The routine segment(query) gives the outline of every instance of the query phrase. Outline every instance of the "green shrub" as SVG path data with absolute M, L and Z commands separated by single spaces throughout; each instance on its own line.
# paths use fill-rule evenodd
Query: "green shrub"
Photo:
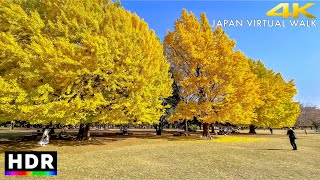
M 200 128 L 198 126 L 193 124 L 194 125 L 190 125 L 188 129 L 189 129 L 189 131 L 195 132 Z

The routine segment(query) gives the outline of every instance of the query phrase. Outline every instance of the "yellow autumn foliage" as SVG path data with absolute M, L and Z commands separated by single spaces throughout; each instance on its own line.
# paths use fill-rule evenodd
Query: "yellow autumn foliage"
M 173 76 L 179 87 L 179 94 L 182 99 L 177 106 L 175 114 L 170 118 L 176 121 L 196 117 L 206 123 L 219 122 L 228 122 L 234 124 L 250 124 L 252 120 L 256 118 L 256 114 L 254 110 L 261 102 L 259 98 L 259 84 L 255 83 L 257 79 L 256 75 L 251 71 L 248 58 L 240 51 L 234 52 L 235 42 L 228 37 L 221 27 L 219 27 L 213 31 L 204 13 L 202 13 L 199 21 L 194 14 L 183 10 L 180 18 L 175 22 L 174 31 L 169 31 L 164 41 L 164 48 L 167 58 L 172 62 Z
M 0 98 L 4 99 L 0 105 L 1 120 L 22 119 L 35 123 L 51 123 L 74 124 L 80 122 L 104 122 L 116 124 L 125 123 L 157 123 L 160 117 L 165 112 L 161 99 L 171 95 L 171 87 L 172 81 L 168 73 L 170 66 L 163 54 L 163 48 L 154 32 L 148 28 L 147 24 L 136 15 L 116 5 L 110 0 L 91 1 L 87 0 L 14 0 L 1 0 L 0 5 L 0 81 L 2 87 Z
M 271 127 L 275 128 L 286 127 L 293 127 L 300 113 L 300 106 L 298 102 L 294 102 L 293 98 L 297 93 L 293 80 L 286 82 L 280 73 L 275 73 L 271 70 L 268 70 L 261 61 L 251 61 L 250 64 L 252 70 L 258 77 L 258 81 L 256 82 L 260 84 L 260 97 L 263 103 L 256 109 L 257 115 L 258 113 L 258 118 L 253 121 L 253 125 L 260 127 Z

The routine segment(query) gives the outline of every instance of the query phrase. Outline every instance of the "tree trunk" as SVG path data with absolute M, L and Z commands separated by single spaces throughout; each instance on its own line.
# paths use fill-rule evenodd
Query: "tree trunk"
M 211 133 L 215 134 L 214 123 L 211 123 Z
M 188 132 L 188 129 L 187 120 L 184 120 L 185 122 L 184 130 L 187 132 Z
M 90 131 L 90 124 L 88 123 L 86 124 L 80 124 L 79 130 L 76 140 L 88 140 L 90 136 L 89 129 Z
M 203 137 L 212 137 L 210 136 L 209 127 L 209 123 L 203 123 Z
M 159 123 L 159 125 L 154 125 L 154 127 L 156 131 L 156 135 L 161 135 L 162 133 L 162 128 L 160 124 L 162 123 Z
M 162 131 L 159 127 L 157 130 L 156 128 L 156 133 L 157 135 L 161 135 L 162 133 Z
M 249 127 L 250 129 L 249 133 L 254 134 L 256 134 L 255 127 L 254 125 L 250 125 Z

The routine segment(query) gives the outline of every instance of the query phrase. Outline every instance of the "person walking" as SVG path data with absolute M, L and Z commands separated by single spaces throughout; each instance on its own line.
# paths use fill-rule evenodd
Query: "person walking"
M 272 136 L 273 133 L 273 129 L 271 127 L 269 129 Z
M 297 150 L 297 146 L 295 142 L 296 136 L 295 138 L 295 134 L 292 128 L 291 128 L 287 131 L 287 135 L 289 135 L 290 142 L 293 148 L 293 150 Z

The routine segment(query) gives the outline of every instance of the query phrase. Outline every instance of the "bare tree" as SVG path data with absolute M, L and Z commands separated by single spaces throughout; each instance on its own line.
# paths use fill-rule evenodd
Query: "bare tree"
M 320 126 L 320 109 L 316 106 L 305 106 L 301 105 L 301 112 L 299 117 L 296 123 L 297 126 L 314 126 L 317 132 L 319 130 Z

